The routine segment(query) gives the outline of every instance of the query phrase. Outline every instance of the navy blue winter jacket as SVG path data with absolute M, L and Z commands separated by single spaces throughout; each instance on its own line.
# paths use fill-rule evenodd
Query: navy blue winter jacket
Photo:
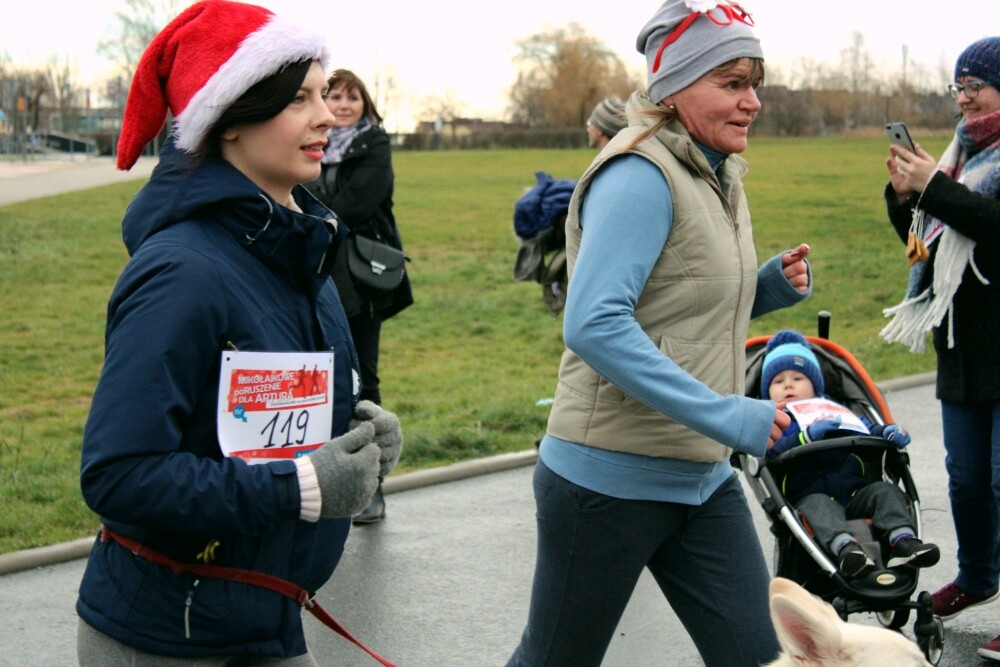
M 858 456 L 846 449 L 835 449 L 814 454 L 793 469 L 781 480 L 782 492 L 788 501 L 794 505 L 807 495 L 818 493 L 830 496 L 845 507 L 855 492 L 872 481 L 865 477 L 864 463 Z M 801 431 L 798 422 L 793 418 L 790 426 L 783 432 L 782 436 L 766 454 L 767 458 L 774 458 L 802 444 L 800 437 Z M 862 414 L 860 418 L 874 437 L 882 437 L 884 426 L 874 423 Z M 832 431 L 823 439 L 860 435 L 855 431 L 845 429 Z
M 249 569 L 285 578 L 314 593 L 327 581 L 340 559 L 350 519 L 300 520 L 300 491 L 293 461 L 254 465 L 222 456 L 215 431 L 222 351 L 334 351 L 334 417 L 331 437 L 346 432 L 357 396 L 357 362 L 347 323 L 328 265 L 345 230 L 329 224 L 330 213 L 300 186 L 293 193 L 305 215 L 278 205 L 232 165 L 215 158 L 194 166 L 170 150 L 124 214 L 123 237 L 131 257 L 111 295 L 107 313 L 105 360 L 84 433 L 81 484 L 85 501 L 111 529 L 180 561 L 191 562 L 216 539 L 215 564 Z M 240 655 L 295 656 L 306 652 L 299 606 L 292 600 L 251 585 L 179 575 L 147 561 L 115 543 L 98 541 L 93 547 L 80 589 L 77 612 L 92 627 L 139 650 L 174 656 Z
M 545 172 L 540 171 L 535 173 L 537 184 L 517 200 L 514 209 L 514 228 L 517 235 L 523 239 L 533 238 L 541 231 L 553 225 L 558 218 L 567 211 L 577 181 L 568 179 L 555 179 Z

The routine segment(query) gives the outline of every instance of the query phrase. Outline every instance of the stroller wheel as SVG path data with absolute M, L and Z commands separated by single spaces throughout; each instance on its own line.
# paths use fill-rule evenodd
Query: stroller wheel
M 876 617 L 879 623 L 884 627 L 893 630 L 898 630 L 906 625 L 911 611 L 907 608 L 893 609 L 876 612 Z
M 919 623 L 915 625 L 915 631 L 917 631 L 917 643 L 929 662 L 933 665 L 938 665 L 942 657 L 944 644 L 944 625 L 939 617 L 934 617 L 934 621 L 929 631 L 920 632 Z

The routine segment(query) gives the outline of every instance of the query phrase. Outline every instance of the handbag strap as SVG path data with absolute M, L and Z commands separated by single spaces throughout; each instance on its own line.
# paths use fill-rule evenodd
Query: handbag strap
M 136 541 L 110 530 L 107 526 L 102 524 L 100 534 L 100 542 L 114 541 L 134 554 L 156 564 L 168 567 L 177 575 L 187 572 L 203 577 L 235 581 L 267 589 L 293 599 L 322 623 L 364 651 L 385 667 L 396 666 L 363 644 L 326 611 L 307 591 L 290 581 L 271 575 L 246 569 L 207 564 L 181 562 L 146 547 Z

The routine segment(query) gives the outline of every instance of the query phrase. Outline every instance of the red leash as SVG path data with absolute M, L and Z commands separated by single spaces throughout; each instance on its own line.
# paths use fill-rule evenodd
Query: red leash
M 134 554 L 156 564 L 168 567 L 177 575 L 187 572 L 203 577 L 235 581 L 264 588 L 293 599 L 322 623 L 364 651 L 385 667 L 396 667 L 395 665 L 364 645 L 331 616 L 306 590 L 287 580 L 270 575 L 250 570 L 208 564 L 190 563 L 183 563 L 146 547 L 133 540 L 112 531 L 106 526 L 101 525 L 101 542 L 114 541 Z

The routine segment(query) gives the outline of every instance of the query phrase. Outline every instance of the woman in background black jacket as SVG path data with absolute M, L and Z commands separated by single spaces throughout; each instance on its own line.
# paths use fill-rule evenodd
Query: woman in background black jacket
M 328 78 L 327 104 L 336 121 L 328 134 L 329 142 L 323 159 L 321 177 L 306 186 L 357 235 L 379 240 L 402 251 L 402 242 L 392 209 L 394 179 L 389 137 L 381 126 L 382 120 L 362 80 L 350 70 L 337 69 Z M 348 317 L 351 332 L 359 358 L 362 385 L 361 398 L 381 405 L 378 370 L 379 346 L 382 322 L 414 303 L 408 276 L 393 290 L 381 292 L 356 283 L 348 272 L 346 258 L 342 256 L 335 264 L 333 277 Z M 385 517 L 385 506 L 381 482 L 369 508 L 353 518 L 355 523 L 374 523 Z M 341 246 L 341 253 L 346 252 L 346 243 Z
M 910 250 L 926 250 L 913 256 L 905 301 L 886 312 L 894 317 L 881 334 L 889 342 L 902 342 L 918 353 L 924 350 L 929 329 L 937 359 L 936 397 L 940 399 L 951 508 L 958 543 L 956 579 L 933 594 L 934 614 L 947 622 L 966 609 L 1000 599 L 1000 294 L 997 255 L 1000 250 L 1000 35 L 975 41 L 959 56 L 949 90 L 962 112 L 952 142 L 938 161 L 918 144 L 915 152 L 893 146 L 886 161 L 890 182 L 884 189 L 889 219 L 900 238 Z M 1000 662 L 1000 634 L 979 648 L 979 655 Z

